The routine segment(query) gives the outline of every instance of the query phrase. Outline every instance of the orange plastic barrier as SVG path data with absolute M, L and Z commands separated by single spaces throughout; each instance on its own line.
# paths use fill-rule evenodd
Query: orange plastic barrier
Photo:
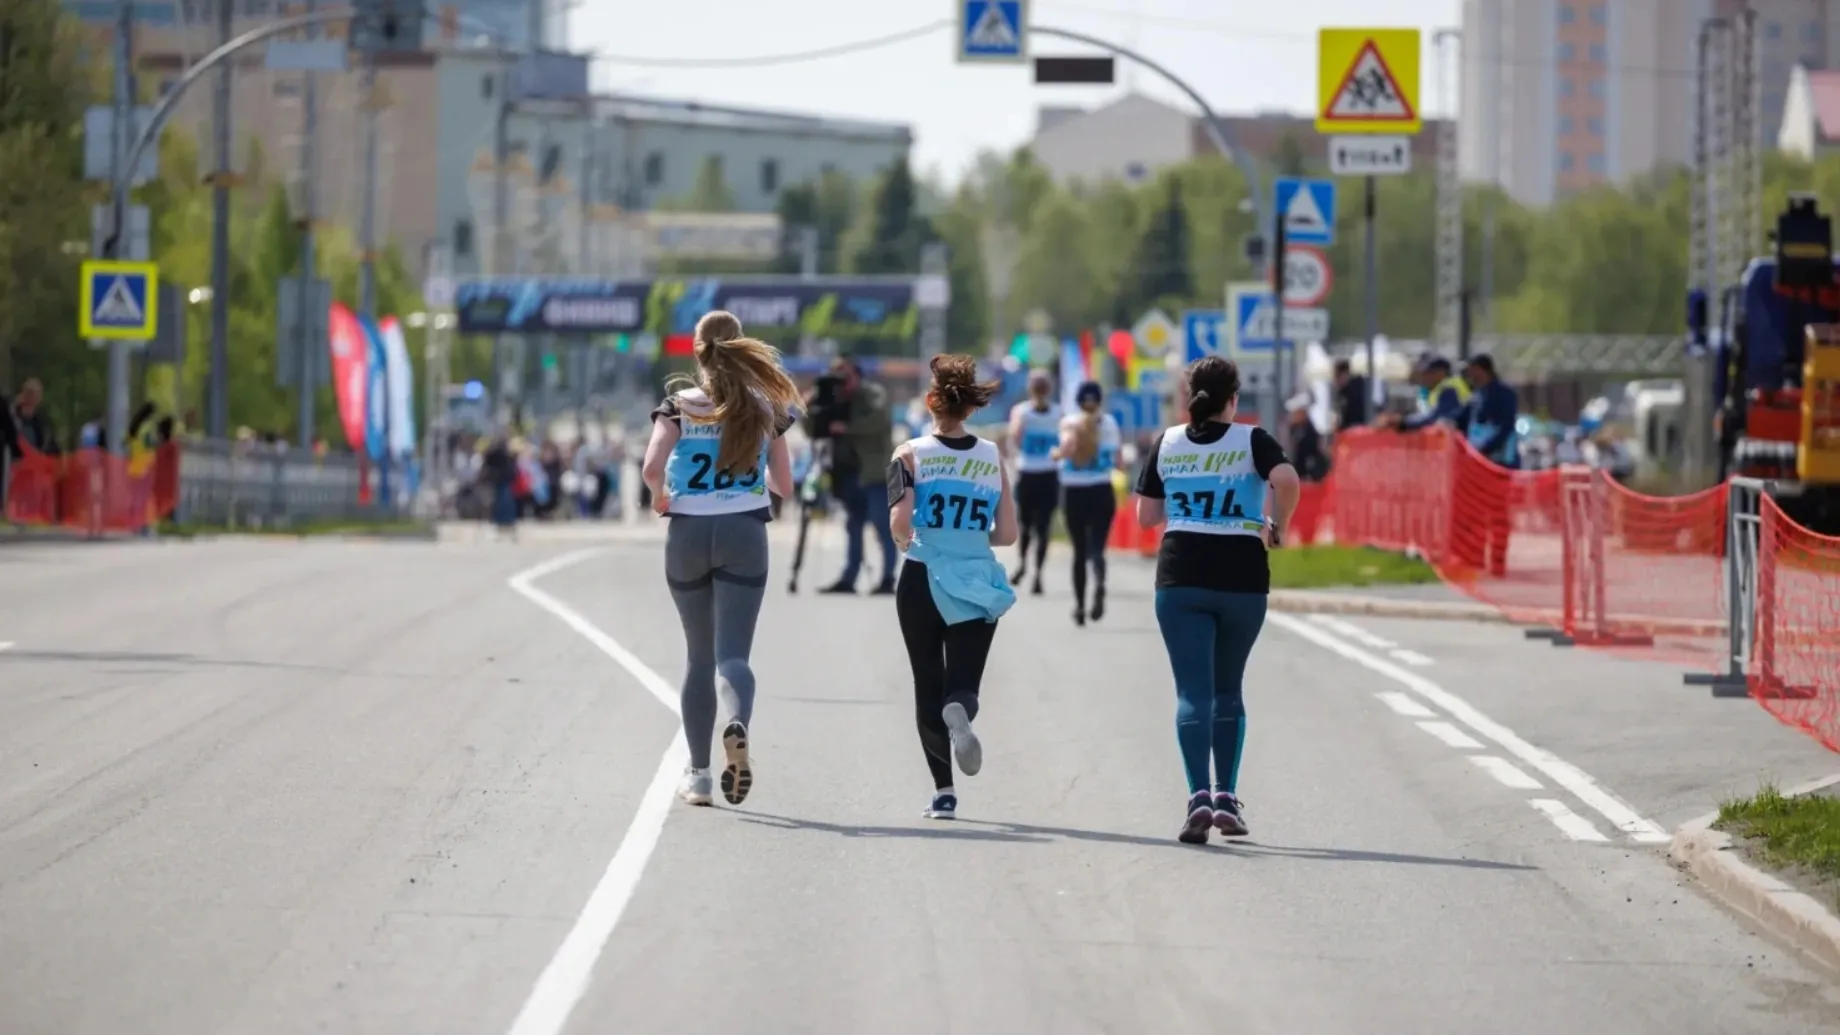
M 180 456 L 178 444 L 168 443 L 140 462 L 91 448 L 59 457 L 30 450 L 10 467 L 5 516 L 12 523 L 33 526 L 61 526 L 93 535 L 139 531 L 172 513 L 178 498 Z
M 1807 732 L 1831 750 L 1840 751 L 1840 538 L 1821 536 L 1793 523 L 1767 495 L 1761 500 L 1757 596 L 1757 630 L 1749 680 L 1752 696 L 1783 723 Z

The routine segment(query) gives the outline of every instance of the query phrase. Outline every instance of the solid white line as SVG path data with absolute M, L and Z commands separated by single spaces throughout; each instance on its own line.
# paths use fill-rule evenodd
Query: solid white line
M 1541 790 L 1544 786 L 1511 762 L 1495 756 L 1486 755 L 1478 756 L 1468 756 L 1470 761 L 1508 787 L 1521 790 Z
M 1391 656 L 1397 660 L 1416 666 L 1425 667 L 1435 664 L 1433 659 L 1423 654 L 1404 648 L 1400 648 L 1390 651 Z
M 1449 723 L 1442 721 L 1421 721 L 1416 724 L 1423 730 L 1452 747 L 1467 750 L 1481 750 L 1484 745 Z
M 1459 697 L 1421 675 L 1398 666 L 1287 614 L 1269 613 L 1268 621 L 1399 683 L 1495 743 L 1566 790 L 1638 842 L 1663 843 L 1671 840 L 1671 835 L 1637 813 L 1634 808 L 1597 784 L 1592 777 L 1550 752 L 1530 744 L 1508 728 L 1492 720 Z
M 1590 821 L 1574 813 L 1563 802 L 1553 799 L 1530 799 L 1530 803 L 1535 809 L 1548 816 L 1561 831 L 1573 839 L 1580 841 L 1603 842 L 1609 840 Z
M 1408 694 L 1396 691 L 1377 692 L 1375 696 L 1380 699 L 1399 715 L 1412 718 L 1434 718 L 1436 714 Z
M 1342 619 L 1327 614 L 1312 614 L 1311 620 L 1360 644 L 1377 649 L 1390 649 L 1397 645 L 1392 642 Z
M 649 858 L 656 848 L 670 812 L 677 781 L 689 757 L 681 728 L 665 753 L 615 853 L 574 924 L 537 981 L 510 1029 L 510 1035 L 559 1035 L 592 979 L 593 969 L 638 886 Z M 597 647 L 676 714 L 679 708 L 677 690 L 623 646 L 565 603 L 533 586 L 533 581 L 604 552 L 600 548 L 568 553 L 510 577 L 507 586 L 555 617 Z

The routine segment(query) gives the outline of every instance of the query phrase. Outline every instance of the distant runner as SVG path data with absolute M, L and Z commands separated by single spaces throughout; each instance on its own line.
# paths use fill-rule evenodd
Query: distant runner
M 1060 482 L 1053 453 L 1059 442 L 1059 427 L 1062 416 L 1061 407 L 1051 401 L 1052 381 L 1044 371 L 1031 373 L 1028 384 L 1029 399 L 1011 408 L 1007 438 L 1019 472 L 1014 486 L 1020 526 L 1018 550 L 1019 564 L 1009 579 L 1012 585 L 1020 585 L 1028 572 L 1031 542 L 1034 547 L 1034 579 L 1030 590 L 1033 595 L 1043 594 L 1042 578 L 1054 514 L 1059 502 Z
M 1059 480 L 1063 490 L 1063 512 L 1073 552 L 1073 591 L 1075 601 L 1072 616 L 1076 625 L 1084 625 L 1088 617 L 1097 622 L 1104 617 L 1107 573 L 1105 551 L 1117 505 L 1112 473 L 1121 463 L 1122 434 L 1115 419 L 1101 409 L 1104 396 L 1099 384 L 1089 381 L 1080 385 L 1075 398 L 1082 412 L 1062 417 L 1059 446 L 1055 454 L 1060 463 Z M 1089 567 L 1095 584 L 1090 611 L 1087 607 L 1087 575 Z

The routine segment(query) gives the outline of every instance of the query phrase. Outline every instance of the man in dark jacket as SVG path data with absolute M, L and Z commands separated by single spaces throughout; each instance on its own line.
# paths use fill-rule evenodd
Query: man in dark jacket
M 845 508 L 847 541 L 845 566 L 837 581 L 820 592 L 835 594 L 854 594 L 865 558 L 864 535 L 866 525 L 873 525 L 881 544 L 882 573 L 874 594 L 892 595 L 900 555 L 893 541 L 884 475 L 893 452 L 891 411 L 884 388 L 864 380 L 860 368 L 847 358 L 833 365 L 832 373 L 840 379 L 836 395 L 847 410 L 847 419 L 835 421 L 826 429 L 834 444 L 833 493 Z
M 53 454 L 59 452 L 51 422 L 42 409 L 43 385 L 36 379 L 29 379 L 24 382 L 15 398 L 9 401 L 0 398 L 0 439 L 14 459 L 23 455 L 23 447 L 29 447 L 39 452 Z
M 1468 494 L 1476 513 L 1455 523 L 1453 545 L 1461 563 L 1497 577 L 1505 576 L 1512 522 L 1511 511 L 1512 471 L 1519 469 L 1518 396 L 1499 376 L 1491 357 L 1483 353 L 1469 359 L 1462 375 L 1472 391 L 1458 425 L 1472 447 L 1491 463 L 1475 475 L 1479 490 Z

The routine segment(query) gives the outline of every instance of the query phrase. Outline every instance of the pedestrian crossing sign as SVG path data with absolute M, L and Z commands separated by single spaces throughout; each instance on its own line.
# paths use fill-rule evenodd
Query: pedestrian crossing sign
M 1324 28 L 1319 33 L 1317 131 L 1327 134 L 1416 134 L 1421 128 L 1420 97 L 1421 34 L 1418 29 L 1356 29 Z
M 151 340 L 156 337 L 158 312 L 158 265 L 150 262 L 89 260 L 82 263 L 80 284 L 79 331 L 81 336 L 94 339 Z
M 958 57 L 959 62 L 1024 63 L 1028 60 L 1027 37 L 1029 22 L 1028 0 L 957 0 L 956 5 L 959 14 Z

